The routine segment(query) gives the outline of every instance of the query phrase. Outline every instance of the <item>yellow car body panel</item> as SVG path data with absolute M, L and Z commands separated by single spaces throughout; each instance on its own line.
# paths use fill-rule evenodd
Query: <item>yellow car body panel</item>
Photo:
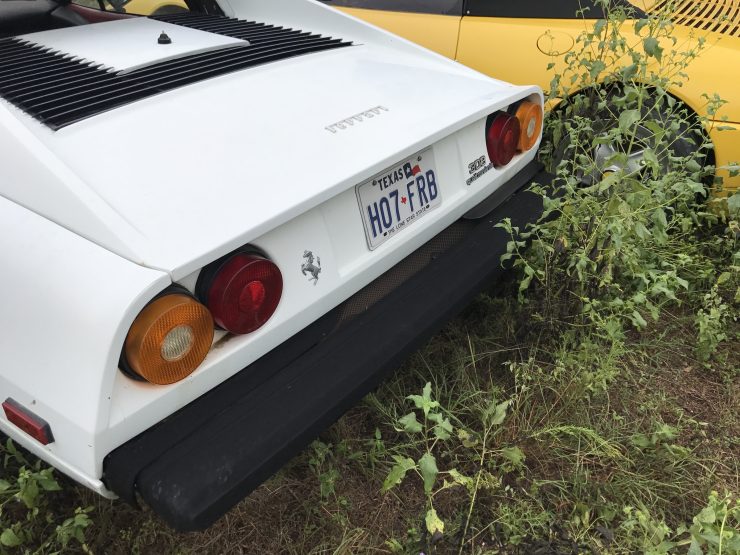
M 553 75 L 564 68 L 564 55 L 575 46 L 575 37 L 592 25 L 593 21 L 478 17 L 464 17 L 461 26 L 457 56 L 457 60 L 484 73 L 494 75 L 498 78 L 517 84 L 528 82 L 540 85 L 546 91 L 550 89 L 550 81 Z M 556 64 L 552 71 L 547 71 L 547 65 L 552 62 Z
M 164 12 L 168 13 L 172 13 L 176 11 L 180 11 L 184 12 L 189 11 L 187 4 L 182 0 L 129 0 L 124 6 L 125 13 L 129 14 L 146 16 Z M 113 6 L 106 2 L 106 6 L 109 11 L 116 11 Z M 93 7 L 97 8 L 97 2 L 95 1 Z
M 565 68 L 564 55 L 575 46 L 576 39 L 582 32 L 593 28 L 594 21 L 580 18 L 553 19 L 435 15 L 366 9 L 340 8 L 344 11 L 458 61 L 488 75 L 517 84 L 536 84 L 549 91 L 552 75 Z M 731 177 L 727 167 L 740 162 L 740 15 L 737 16 L 737 37 L 730 25 L 730 33 L 714 32 L 705 20 L 696 22 L 683 18 L 693 26 L 675 25 L 672 34 L 677 40 L 676 47 L 665 43 L 663 48 L 692 48 L 700 35 L 708 40 L 702 52 L 688 67 L 688 80 L 669 91 L 701 116 L 708 116 L 705 94 L 717 93 L 727 102 L 708 124 L 707 130 L 714 145 L 718 176 L 723 178 L 725 189 L 740 189 L 740 176 Z M 633 3 L 648 10 L 661 3 L 656 0 L 644 0 Z M 729 0 L 729 4 L 736 6 L 740 14 L 740 0 Z M 737 127 L 736 131 L 718 131 L 723 126 Z M 634 35 L 627 40 L 639 45 L 640 38 Z M 695 0 L 720 4 L 725 0 Z M 551 71 L 546 68 L 551 63 L 555 64 Z M 683 4 L 690 4 L 692 0 L 683 0 Z
M 736 168 L 740 170 L 737 166 L 740 156 L 740 125 L 729 125 L 724 122 L 713 122 L 714 128 L 709 130 L 709 135 L 714 145 L 717 168 L 717 176 L 722 178 L 723 182 L 724 193 L 727 194 L 740 191 L 740 175 L 731 176 L 730 165 L 734 163 Z M 732 130 L 721 130 L 717 128 L 726 126 L 734 128 Z
M 398 35 L 438 53 L 455 60 L 461 16 L 442 15 L 421 13 L 399 12 L 353 8 L 341 8 L 344 12 Z

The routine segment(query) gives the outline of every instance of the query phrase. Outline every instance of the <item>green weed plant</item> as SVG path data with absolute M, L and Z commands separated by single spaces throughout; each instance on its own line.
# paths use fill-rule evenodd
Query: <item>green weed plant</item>
M 554 107 L 547 118 L 542 157 L 556 178 L 553 186 L 532 186 L 543 199 L 543 218 L 521 230 L 506 220 L 499 224 L 512 235 L 502 262 L 514 268 L 519 306 L 509 306 L 511 343 L 521 345 L 514 358 L 499 359 L 498 383 L 481 377 L 471 339 L 470 365 L 456 370 L 441 367 L 419 395 L 408 396 L 415 410 L 395 420 L 395 429 L 409 438 L 388 449 L 395 454 L 383 490 L 416 481 L 425 493 L 425 529 L 418 539 L 426 552 L 499 553 L 561 552 L 566 553 L 737 554 L 740 538 L 737 489 L 719 495 L 711 487 L 719 483 L 737 486 L 737 462 L 730 463 L 729 480 L 720 480 L 702 451 L 685 439 L 705 426 L 651 384 L 655 367 L 675 364 L 671 353 L 680 352 L 684 366 L 675 369 L 675 381 L 698 364 L 710 379 L 715 368 L 722 368 L 722 383 L 737 387 L 737 342 L 740 271 L 738 196 L 723 196 L 706 130 L 710 124 L 666 91 L 686 81 L 688 65 L 706 49 L 706 39 L 696 35 L 690 45 L 678 45 L 672 34 L 671 7 L 635 20 L 632 11 L 603 2 L 608 16 L 583 33 L 565 59 L 565 70 L 553 77 L 547 101 Z M 707 94 L 705 110 L 711 117 L 723 103 L 716 94 Z M 452 487 L 458 492 L 456 505 L 446 513 L 440 506 Z M 691 335 L 694 344 L 677 346 L 669 335 L 680 326 L 682 342 Z
M 40 553 L 49 554 L 76 551 L 88 552 L 84 531 L 92 524 L 89 516 L 90 508 L 78 508 L 70 515 L 58 514 L 54 507 L 54 496 L 60 494 L 62 488 L 54 476 L 54 471 L 44 465 L 38 459 L 30 460 L 22 452 L 17 449 L 12 440 L 8 439 L 4 445 L 0 445 L 0 452 L 3 456 L 3 477 L 0 481 L 0 553 Z

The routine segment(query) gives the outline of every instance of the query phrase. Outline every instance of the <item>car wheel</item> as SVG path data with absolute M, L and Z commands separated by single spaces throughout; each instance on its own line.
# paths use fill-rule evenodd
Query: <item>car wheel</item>
M 708 161 L 708 141 L 695 114 L 685 105 L 666 94 L 647 97 L 637 111 L 635 101 L 626 102 L 621 88 L 608 91 L 596 89 L 584 92 L 566 101 L 552 112 L 548 130 L 552 141 L 549 169 L 554 173 L 559 168 L 576 175 L 584 185 L 591 185 L 601 180 L 605 174 L 616 172 L 639 179 L 653 177 L 683 167 L 692 160 L 703 168 Z M 633 122 L 628 111 L 632 111 Z

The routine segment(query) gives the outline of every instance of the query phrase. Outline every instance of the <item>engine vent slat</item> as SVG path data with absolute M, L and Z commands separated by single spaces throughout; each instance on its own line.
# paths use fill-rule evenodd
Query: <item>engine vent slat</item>
M 9 57 L 18 52 L 23 52 L 23 42 L 17 41 L 8 41 L 4 44 L 0 44 L 0 54 L 4 57 Z
M 82 86 L 95 80 L 100 80 L 101 76 L 96 72 L 88 70 L 88 68 L 76 68 L 70 71 L 63 68 L 35 75 L 33 80 L 24 80 L 15 86 L 8 85 L 6 93 L 16 95 L 20 98 L 28 98 L 38 94 L 45 94 L 54 91 L 63 92 L 71 87 Z M 110 73 L 111 78 L 116 74 Z M 50 79 L 51 75 L 55 79 Z
M 267 63 L 351 45 L 350 42 L 305 31 L 285 28 L 258 22 L 239 20 L 216 15 L 173 14 L 152 18 L 164 22 L 240 39 L 244 42 L 156 63 L 133 70 L 119 71 L 104 67 L 90 60 L 82 60 L 18 38 L 0 39 L 0 97 L 6 100 L 54 130 L 118 107 L 184 86 Z
M 55 84 L 64 79 L 73 78 L 79 75 L 92 75 L 86 66 L 71 68 L 67 66 L 57 66 L 45 70 L 32 73 L 33 74 L 14 75 L 12 79 L 0 79 L 3 84 L 3 88 L 8 94 L 20 90 L 24 90 L 36 86 L 51 83 Z
M 675 24 L 695 28 L 703 31 L 719 33 L 740 38 L 740 0 L 661 0 L 651 9 L 651 13 L 668 12 Z
M 0 78 L 6 77 L 16 79 L 22 79 L 27 75 L 39 75 L 43 72 L 58 70 L 72 70 L 80 63 L 66 59 L 49 59 L 47 55 L 42 58 L 26 60 L 22 62 L 14 63 L 0 69 Z
M 3 57 L 4 64 L 0 69 L 0 74 L 3 74 L 11 72 L 18 66 L 26 66 L 39 60 L 46 61 L 48 62 L 48 57 L 46 56 L 46 52 L 42 51 L 30 52 L 23 50 L 22 50 Z
M 41 114 L 47 117 L 62 116 L 78 113 L 78 111 L 116 101 L 117 97 L 127 98 L 147 90 L 156 92 L 166 86 L 171 87 L 188 84 L 241 69 L 246 63 L 248 67 L 257 64 L 284 58 L 285 51 L 281 50 L 260 56 L 241 59 L 231 56 L 225 61 L 212 65 L 204 64 L 197 68 L 185 68 L 178 72 L 169 72 L 163 75 L 148 68 L 147 74 L 142 75 L 137 72 L 129 72 L 126 76 L 127 85 L 123 87 L 116 81 L 87 91 L 87 96 L 81 97 L 79 91 L 52 102 L 43 102 L 39 104 Z M 292 48 L 291 55 L 296 55 L 312 51 L 315 47 Z M 60 105 L 60 100 L 70 100 Z M 234 49 L 243 50 L 242 46 Z
M 210 20 L 197 25 L 200 30 L 212 32 L 223 32 L 231 30 L 246 30 L 255 29 L 274 28 L 273 26 L 269 26 L 262 23 L 246 21 L 243 22 L 239 21 L 233 21 L 229 19 L 224 21 L 214 21 Z

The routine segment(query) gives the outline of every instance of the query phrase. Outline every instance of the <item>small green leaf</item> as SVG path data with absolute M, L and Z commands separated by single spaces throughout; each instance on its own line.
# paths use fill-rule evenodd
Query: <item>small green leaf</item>
M 732 276 L 733 275 L 729 272 L 725 272 L 721 273 L 717 280 L 717 285 L 721 285 L 728 281 Z
M 740 193 L 736 193 L 731 196 L 727 198 L 727 204 L 729 213 L 733 217 L 740 216 Z
M 638 35 L 642 29 L 649 24 L 649 20 L 647 19 L 639 19 L 635 24 L 635 31 Z
M 39 489 L 37 481 L 32 477 L 25 481 L 17 495 L 20 500 L 30 509 L 35 507 L 39 494 Z
M 627 132 L 638 122 L 640 118 L 640 114 L 638 110 L 634 109 L 632 110 L 626 110 L 622 112 L 619 116 L 619 129 L 623 132 Z
M 660 62 L 662 57 L 663 49 L 659 45 L 658 40 L 654 37 L 650 36 L 643 39 L 643 46 L 645 53 L 649 56 L 654 57 Z
M 696 538 L 692 538 L 692 540 L 689 548 L 687 552 L 687 555 L 703 555 L 703 551 L 700 546 L 698 540 L 697 542 Z
M 427 513 L 425 519 L 425 523 L 429 534 L 433 535 L 438 532 L 443 534 L 444 530 L 444 523 L 438 516 L 434 508 L 430 508 Z
M 653 213 L 653 220 L 658 224 L 664 228 L 667 228 L 668 226 L 667 218 L 665 212 L 662 208 L 657 208 Z
M 448 439 L 453 431 L 453 427 L 448 418 L 444 418 L 442 414 L 434 412 L 429 414 L 429 420 L 433 421 L 436 425 L 433 429 L 434 435 L 439 439 L 444 440 Z
M 406 398 L 412 401 L 417 409 L 423 410 L 425 417 L 428 415 L 431 409 L 439 407 L 439 402 L 431 400 L 431 383 L 427 382 L 423 389 L 422 395 L 410 395 Z
M 641 314 L 636 310 L 635 309 L 632 313 L 632 317 L 633 321 L 637 327 L 641 328 L 645 328 L 647 325 L 647 323 Z
M 470 477 L 465 476 L 455 469 L 450 469 L 447 473 L 452 480 L 457 484 L 461 485 L 469 489 L 473 487 L 475 481 Z
M 711 524 L 715 523 L 716 519 L 716 514 L 714 510 L 711 506 L 707 506 L 695 517 L 697 521 L 704 524 Z
M 658 169 L 660 168 L 660 163 L 658 158 L 654 150 L 650 148 L 646 148 L 643 152 L 643 157 L 646 164 L 647 165 L 653 168 Z
M 647 435 L 640 433 L 634 435 L 631 439 L 632 444 L 640 448 L 649 448 L 652 444 L 650 439 Z
M 11 484 L 9 482 L 3 479 L 0 479 L 0 492 L 2 492 L 6 491 L 11 488 Z
M 650 232 L 641 221 L 634 224 L 634 229 L 635 233 L 639 238 L 645 240 L 652 236 Z
M 634 77 L 638 70 L 637 64 L 632 64 L 625 67 L 621 70 L 623 80 L 628 81 Z
M 438 470 L 435 457 L 431 453 L 427 452 L 419 459 L 419 467 L 424 483 L 424 490 L 427 495 L 431 494 L 435 481 L 439 471 Z
M 507 414 L 507 409 L 510 404 L 510 401 L 506 401 L 496 404 L 494 400 L 484 414 L 484 421 L 489 423 L 490 425 L 497 426 L 502 424 Z
M 501 452 L 502 456 L 509 461 L 516 467 L 521 467 L 525 458 L 523 451 L 519 447 L 516 446 L 512 447 L 503 448 Z
M 417 422 L 416 413 L 412 412 L 397 420 L 403 426 L 403 430 L 410 433 L 417 433 L 421 432 L 423 428 L 421 423 Z
M 422 393 L 423 399 L 426 401 L 431 401 L 431 382 L 427 382 L 424 387 Z
M 45 469 L 39 474 L 37 479 L 39 484 L 43 490 L 48 491 L 60 491 L 61 487 L 53 476 L 53 471 L 50 469 Z
M 12 529 L 7 528 L 0 535 L 0 543 L 5 546 L 10 547 L 16 547 L 22 544 L 22 541 Z
M 597 191 L 600 193 L 605 192 L 619 183 L 621 179 L 621 175 L 616 172 L 607 172 L 603 177 L 599 183 Z
M 387 492 L 403 480 L 408 471 L 416 467 L 416 463 L 410 458 L 406 458 L 395 455 L 393 458 L 396 462 L 384 481 L 382 488 L 382 492 Z
M 406 398 L 411 401 L 412 401 L 417 409 L 421 409 L 423 407 L 424 403 L 423 397 L 419 395 L 410 395 Z
M 457 435 L 459 440 L 461 440 L 464 447 L 468 448 L 476 446 L 478 443 L 478 439 L 469 432 L 461 428 L 458 428 Z
M 519 287 L 519 291 L 521 292 L 526 290 L 529 286 L 532 280 L 533 275 L 529 275 L 527 276 L 521 280 Z M 524 268 L 526 269 L 528 266 Z
M 595 80 L 606 68 L 606 64 L 601 60 L 597 59 L 590 64 L 591 66 L 589 70 L 589 74 L 591 78 Z
M 436 437 L 441 440 L 446 440 L 450 438 L 453 428 L 449 420 L 450 419 L 444 419 L 441 423 L 434 427 L 433 432 Z

